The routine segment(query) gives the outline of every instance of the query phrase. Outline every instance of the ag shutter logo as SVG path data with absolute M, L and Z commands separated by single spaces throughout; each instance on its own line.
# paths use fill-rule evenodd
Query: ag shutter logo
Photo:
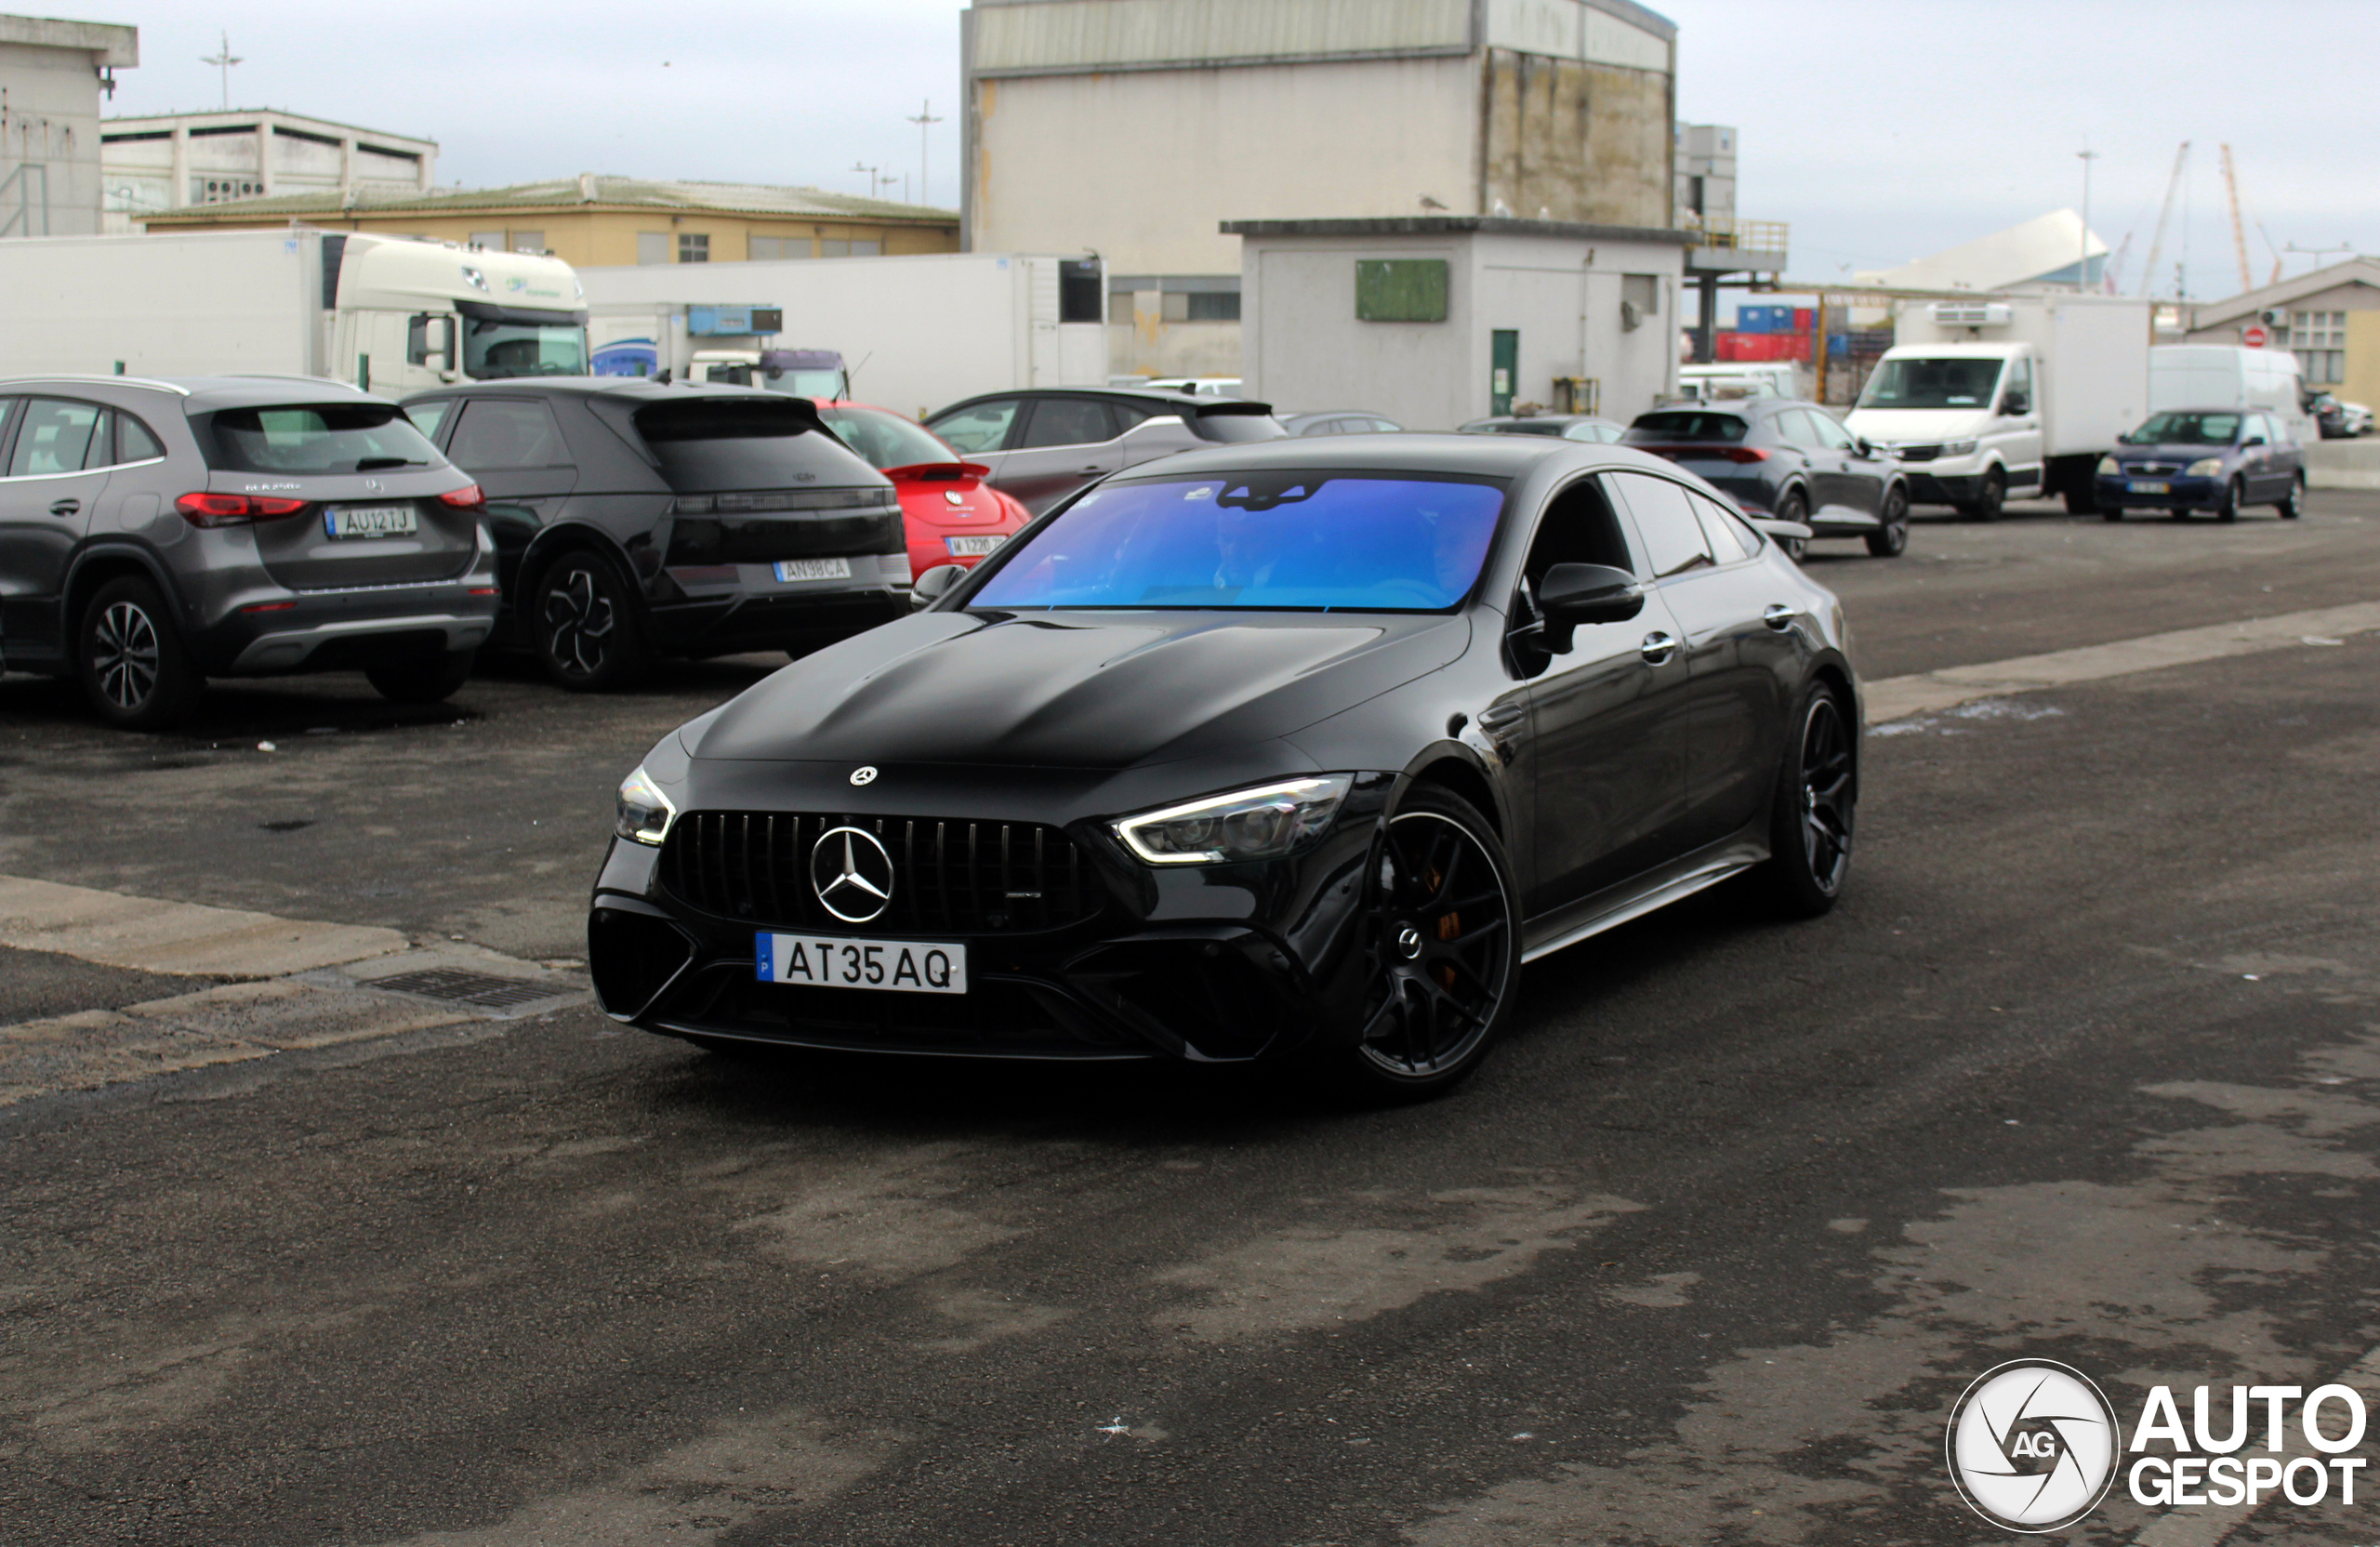
M 2025 1359 L 2003 1364 L 1977 1378 L 1963 1395 L 1950 1421 L 1947 1447 L 1950 1470 L 1966 1504 L 1990 1523 L 2011 1531 L 2037 1535 L 2065 1529 L 2085 1515 L 2105 1497 L 2114 1478 L 2120 1434 L 2113 1409 L 2095 1383 L 2077 1370 L 2054 1361 Z

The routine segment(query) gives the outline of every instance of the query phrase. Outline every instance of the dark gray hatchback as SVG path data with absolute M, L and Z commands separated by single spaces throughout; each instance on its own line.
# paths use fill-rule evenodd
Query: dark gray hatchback
M 438 701 L 458 688 L 493 625 L 497 602 L 494 546 L 483 526 L 481 491 L 421 437 L 396 404 L 324 380 L 264 377 L 165 380 L 60 376 L 0 380 L 0 659 L 8 669 L 76 677 L 96 711 L 112 724 L 147 730 L 179 722 L 196 708 L 206 677 L 259 676 L 338 668 L 364 670 L 381 694 L 403 702 Z
M 553 681 L 578 692 L 615 687 L 654 654 L 702 656 L 767 649 L 800 654 L 910 612 L 910 573 L 903 518 L 893 484 L 826 430 L 810 400 L 749 388 L 615 377 L 562 377 L 496 381 L 430 390 L 403 400 L 416 423 L 485 488 L 511 640 L 532 651 Z

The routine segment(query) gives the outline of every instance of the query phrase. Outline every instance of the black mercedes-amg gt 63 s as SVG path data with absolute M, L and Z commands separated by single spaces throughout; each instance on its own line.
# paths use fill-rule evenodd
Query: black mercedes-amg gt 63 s
M 662 739 L 619 788 L 617 831 L 592 897 L 589 962 L 602 1006 L 616 1019 L 690 1041 L 1024 1058 L 1295 1062 L 1383 1100 L 1442 1091 L 1478 1065 L 1510 1009 L 1523 963 L 1737 875 L 1791 914 L 1821 914 L 1843 888 L 1853 839 L 1860 705 L 1840 603 L 1708 486 L 1668 463 L 1620 446 L 1506 437 L 1393 436 L 1223 446 L 1132 469 L 1043 515 L 975 569 L 922 575 L 923 611 L 813 654 Z

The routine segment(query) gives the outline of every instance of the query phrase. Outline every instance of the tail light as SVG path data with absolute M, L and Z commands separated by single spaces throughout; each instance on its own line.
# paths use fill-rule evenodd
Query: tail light
M 483 509 L 486 503 L 483 490 L 474 483 L 461 488 L 442 493 L 436 496 L 443 504 L 457 509 L 473 510 Z
M 1750 464 L 1767 460 L 1769 454 L 1766 450 L 1752 447 L 1733 446 L 1726 449 L 1724 454 L 1730 462 L 1738 464 Z
M 1748 464 L 1765 461 L 1768 458 L 1768 452 L 1760 448 L 1728 445 L 1649 445 L 1639 448 L 1651 454 L 1673 460 L 1695 459 L 1702 460 L 1724 459 L 1739 464 Z
M 194 491 L 178 497 L 175 503 L 177 511 L 193 526 L 204 528 L 229 527 L 295 516 L 306 509 L 309 502 L 301 499 Z

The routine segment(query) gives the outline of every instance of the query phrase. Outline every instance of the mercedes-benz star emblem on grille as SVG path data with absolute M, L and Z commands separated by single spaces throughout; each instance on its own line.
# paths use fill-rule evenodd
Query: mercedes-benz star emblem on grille
M 850 776 L 850 783 L 855 787 L 863 787 L 871 783 L 878 777 L 879 770 L 873 766 L 863 766 L 854 770 Z
M 850 923 L 865 923 L 879 918 L 890 905 L 893 885 L 893 866 L 886 848 L 872 833 L 846 825 L 829 829 L 814 844 L 810 860 L 812 882 L 821 904 L 837 918 Z

